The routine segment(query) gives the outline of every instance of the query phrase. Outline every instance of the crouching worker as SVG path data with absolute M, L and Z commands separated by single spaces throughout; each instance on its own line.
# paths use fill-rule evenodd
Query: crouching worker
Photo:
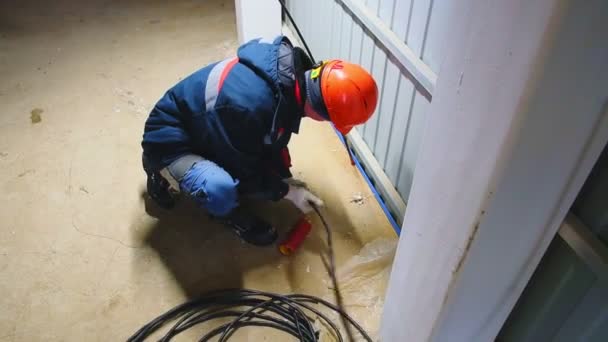
M 212 217 L 231 227 L 242 240 L 255 245 L 269 245 L 277 239 L 276 229 L 261 219 L 238 208 L 241 196 L 264 200 L 288 199 L 305 214 L 312 210 L 311 204 L 322 206 L 322 200 L 303 187 L 295 185 L 291 180 L 289 152 L 287 146 L 292 133 L 298 133 L 301 119 L 307 117 L 320 121 L 331 121 L 341 133 L 347 134 L 353 126 L 364 123 L 370 118 L 377 104 L 377 86 L 371 75 L 359 66 L 338 60 L 331 60 L 315 66 L 300 48 L 294 47 L 286 37 L 280 36 L 273 41 L 253 40 L 240 47 L 236 56 L 202 68 L 169 89 L 152 110 L 146 122 L 143 137 L 143 167 L 147 175 L 147 193 L 159 206 L 168 209 L 174 206 L 174 191 L 185 193 Z

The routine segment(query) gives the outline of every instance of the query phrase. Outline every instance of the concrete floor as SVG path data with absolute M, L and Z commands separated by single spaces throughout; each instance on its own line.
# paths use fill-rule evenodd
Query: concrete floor
M 209 289 L 241 286 L 285 293 L 298 292 L 330 297 L 327 275 L 318 255 L 324 250 L 323 229 L 316 219 L 313 233 L 296 256 L 282 258 L 274 248 L 255 248 L 240 243 L 229 230 L 209 222 L 189 201 L 182 201 L 171 213 L 158 210 L 146 200 L 144 174 L 140 166 L 140 140 L 146 114 L 163 92 L 181 78 L 208 63 L 233 54 L 237 45 L 233 1 L 101 1 L 33 1 L 1 1 L 0 6 L 0 194 L 0 341 L 107 341 L 124 340 L 144 323 L 183 301 Z M 394 242 L 395 234 L 358 171 L 349 165 L 347 155 L 328 125 L 306 121 L 291 145 L 295 174 L 309 184 L 327 203 L 326 213 L 334 231 L 339 266 L 347 262 L 369 242 L 382 237 Z M 296 220 L 296 211 L 287 203 L 251 204 L 284 233 Z M 371 331 L 377 327 L 379 310 L 357 300 L 358 287 L 346 294 L 357 319 Z M 369 298 L 381 302 L 384 278 L 378 280 L 376 272 L 368 273 L 375 289 Z M 237 338 L 257 340 L 268 333 L 265 329 L 241 333 Z M 356 193 L 362 193 L 365 204 L 349 202 Z

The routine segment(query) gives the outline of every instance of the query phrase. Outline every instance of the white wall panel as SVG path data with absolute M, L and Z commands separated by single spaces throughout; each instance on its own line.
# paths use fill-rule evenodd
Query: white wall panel
M 368 70 L 372 70 L 372 64 L 373 62 L 375 49 L 374 48 L 375 44 L 372 37 L 370 35 L 368 31 L 364 31 L 362 43 L 361 61 L 360 62 L 362 66 Z
M 238 39 L 239 43 L 244 43 L 250 40 L 262 37 L 275 36 L 281 33 L 281 5 L 275 0 L 235 0 L 235 12 L 236 18 Z
M 400 124 L 400 122 L 394 120 L 395 118 L 395 107 L 397 98 L 397 94 L 399 86 L 400 70 L 393 60 L 389 59 L 386 66 L 386 71 L 383 89 L 385 89 L 381 98 L 380 109 L 383 115 L 379 116 L 378 121 L 377 133 L 375 137 L 374 147 L 376 158 L 381 165 L 386 165 L 387 151 L 390 137 L 391 129 L 395 124 Z
M 402 158 L 405 148 L 407 133 L 410 123 L 413 101 L 416 91 L 412 82 L 403 75 L 400 75 L 395 112 L 395 122 L 389 134 L 389 140 L 384 165 L 386 174 L 395 186 L 398 181 Z
M 452 8 L 453 2 L 449 1 L 439 1 L 435 0 L 433 3 L 430 15 L 425 45 L 422 55 L 423 61 L 433 70 L 438 73 L 443 54 L 442 47 L 449 32 L 447 25 L 449 15 L 452 13 Z
M 350 53 L 352 41 L 353 22 L 353 18 L 351 17 L 350 13 L 343 13 L 342 18 L 341 36 L 340 47 L 340 51 L 336 56 L 345 60 L 349 60 Z
M 375 47 L 374 57 L 371 72 L 372 75 L 376 81 L 379 89 L 383 89 L 386 72 L 387 55 L 385 51 L 379 47 Z M 375 114 L 372 116 L 364 126 L 363 135 L 364 139 L 375 155 L 374 144 L 377 131 L 378 119 L 383 115 L 382 106 L 381 107 L 383 95 L 381 95 L 377 105 Z
M 406 202 L 411 188 L 415 167 L 422 135 L 427 119 L 426 113 L 429 105 L 429 101 L 417 91 L 413 100 L 412 110 L 401 162 L 398 178 L 396 185 L 398 191 Z
M 335 5 L 335 1 L 319 0 L 314 0 L 317 6 L 314 6 L 319 9 L 318 18 L 320 19 L 315 22 L 315 24 L 318 28 L 318 33 L 313 39 L 319 42 L 322 47 L 319 51 L 315 52 L 315 57 L 320 60 L 322 60 L 330 58 L 331 42 L 329 38 L 331 34 L 331 24 L 334 20 L 332 11 Z
M 409 29 L 406 40 L 406 44 L 419 56 L 421 56 L 426 36 L 427 25 L 429 21 L 429 17 L 432 1 L 433 0 L 415 0 L 413 3 Z
M 316 14 L 312 10 L 312 4 L 314 4 L 314 1 L 303 1 L 302 5 L 304 12 L 304 18 L 303 25 L 304 35 L 306 39 L 310 41 L 309 46 L 314 51 L 316 51 L 318 47 L 318 40 L 311 38 L 314 37 L 313 30 L 313 16 Z
M 361 63 L 362 50 L 363 34 L 363 29 L 358 23 L 354 23 L 353 26 L 351 41 L 351 46 L 349 58 L 350 61 L 356 63 Z
M 366 3 L 367 7 L 370 9 L 373 14 L 377 15 L 378 13 L 378 11 L 381 0 L 367 0 Z
M 391 27 L 393 32 L 404 42 L 406 41 L 410 20 L 413 0 L 397 0 L 395 6 L 394 16 L 393 21 Z
M 392 20 L 394 11 L 395 1 L 397 0 L 383 0 L 379 2 L 378 11 L 378 17 L 390 27 L 392 23 Z
M 340 49 L 341 36 L 342 26 L 342 17 L 344 12 L 340 4 L 334 3 L 332 10 L 331 25 L 332 29 L 331 33 L 331 37 L 330 58 L 336 58 L 333 56 L 338 56 Z

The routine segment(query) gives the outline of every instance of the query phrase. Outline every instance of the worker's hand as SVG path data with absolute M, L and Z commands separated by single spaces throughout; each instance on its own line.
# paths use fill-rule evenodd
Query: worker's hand
M 324 205 L 323 201 L 306 189 L 305 188 L 291 185 L 289 185 L 289 190 L 285 198 L 289 200 L 299 209 L 305 214 L 306 214 L 313 210 L 311 203 L 319 207 Z

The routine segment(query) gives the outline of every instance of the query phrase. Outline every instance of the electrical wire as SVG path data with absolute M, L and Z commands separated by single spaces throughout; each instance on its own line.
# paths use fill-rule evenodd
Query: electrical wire
M 332 235 L 331 230 L 325 218 L 321 213 L 319 208 L 315 205 L 311 203 L 314 210 L 319 217 L 323 225 L 326 232 L 327 245 L 328 249 L 328 261 L 324 259 L 323 260 L 326 267 L 330 276 L 332 282 L 335 299 L 337 304 L 339 308 L 344 308 L 343 299 L 339 287 L 336 276 L 335 259 L 334 252 Z M 345 317 L 341 316 L 342 323 L 346 330 L 349 341 L 354 341 L 353 334 L 349 324 L 347 324 Z
M 311 60 L 315 63 L 319 64 L 322 62 L 317 62 L 312 54 L 312 53 L 298 26 L 293 18 L 284 1 L 285 0 L 278 0 L 281 6 L 283 12 L 285 13 L 292 24 L 300 40 L 304 46 Z M 346 139 L 345 135 L 340 132 L 337 132 L 344 142 L 349 158 L 351 165 L 355 167 L 355 163 L 353 155 L 350 149 L 348 140 Z
M 278 0 L 281 6 L 283 11 L 287 16 L 291 22 L 295 29 L 306 50 L 309 55 L 309 56 L 313 62 L 316 62 L 315 58 L 313 57 L 312 53 L 307 44 L 299 28 L 295 22 L 284 1 L 285 0 Z
M 313 205 L 313 209 L 319 217 L 326 231 L 328 252 L 328 260 L 323 259 L 333 284 L 336 305 L 317 297 L 304 294 L 291 294 L 285 295 L 249 289 L 225 289 L 208 292 L 200 297 L 177 306 L 149 322 L 141 328 L 126 341 L 131 342 L 145 341 L 149 336 L 170 322 L 177 321 L 158 341 L 167 342 L 174 337 L 197 325 L 220 319 L 233 319 L 206 332 L 198 341 L 205 342 L 217 337 L 219 342 L 225 342 L 238 330 L 245 327 L 267 327 L 284 332 L 303 342 L 318 342 L 320 332 L 315 327 L 314 323 L 317 319 L 323 323 L 339 342 L 343 342 L 344 338 L 339 328 L 326 313 L 321 312 L 323 308 L 339 315 L 347 335 L 347 341 L 354 341 L 353 328 L 368 342 L 372 342 L 371 338 L 365 331 L 343 308 L 342 299 L 335 273 L 335 262 L 331 229 L 318 207 Z
M 209 341 L 213 338 L 218 337 L 218 341 L 226 341 L 239 329 L 245 327 L 265 327 L 282 331 L 294 337 L 299 341 L 308 342 L 318 342 L 320 332 L 314 326 L 315 317 L 322 321 L 338 341 L 344 341 L 339 328 L 328 316 L 313 306 L 320 306 L 335 312 L 341 316 L 360 333 L 367 342 L 372 340 L 360 325 L 355 322 L 349 315 L 337 306 L 317 297 L 301 294 L 281 295 L 273 293 L 247 289 L 226 289 L 208 293 L 199 298 L 177 306 L 145 325 L 129 338 L 128 342 L 144 341 L 163 326 L 172 321 L 178 321 L 158 340 L 163 342 L 168 341 L 185 331 L 197 325 L 220 319 L 232 318 L 232 321 L 213 327 L 200 338 L 201 342 Z

